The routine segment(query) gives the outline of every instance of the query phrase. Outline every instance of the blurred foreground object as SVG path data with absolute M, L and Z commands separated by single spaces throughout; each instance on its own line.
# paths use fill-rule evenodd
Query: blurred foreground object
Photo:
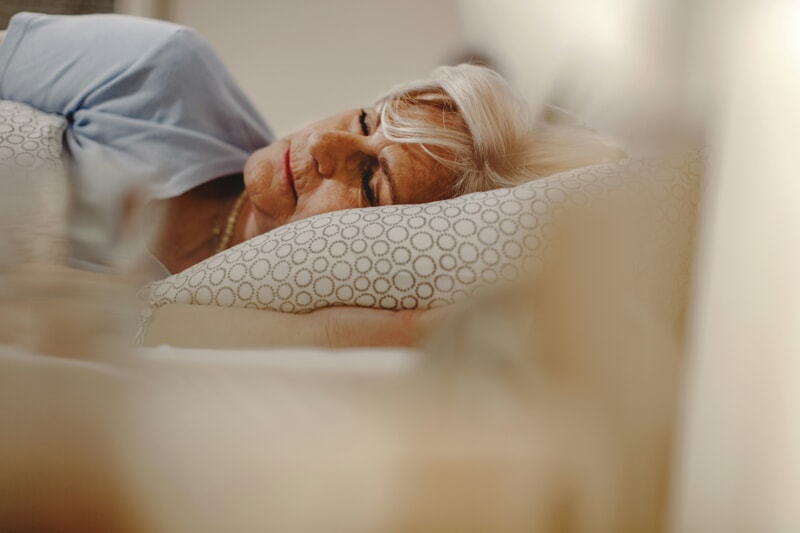
M 795 0 L 567 0 L 562 2 L 512 0 L 501 5 L 480 0 L 461 0 L 464 16 L 478 47 L 496 55 L 534 107 L 553 101 L 567 108 L 584 123 L 612 136 L 634 154 L 704 141 L 715 148 L 710 161 L 710 186 L 704 205 L 687 349 L 689 354 L 682 410 L 686 422 L 680 433 L 670 529 L 682 532 L 731 531 L 800 531 L 800 515 L 794 501 L 800 489 L 800 423 L 796 411 L 800 386 L 800 267 L 800 150 L 800 99 L 800 8 Z
M 0 344 L 13 345 L 35 353 L 83 358 L 104 357 L 110 352 L 115 354 L 129 345 L 135 323 L 134 290 L 130 282 L 111 274 L 93 274 L 68 268 L 69 179 L 62 158 L 62 136 L 66 123 L 63 117 L 44 113 L 24 104 L 0 100 L 0 245 Z M 115 252 L 118 262 L 129 271 L 132 264 L 123 241 Z
M 429 363 L 439 395 L 459 406 L 456 413 L 474 413 L 473 419 L 500 417 L 516 409 L 528 410 L 529 432 L 544 436 L 548 444 L 547 483 L 531 496 L 530 505 L 545 526 L 535 531 L 616 532 L 660 532 L 665 521 L 683 349 L 694 241 L 696 209 L 702 173 L 702 156 L 683 161 L 662 161 L 657 172 L 642 170 L 638 180 L 635 165 L 618 177 L 626 185 L 566 207 L 554 220 L 549 255 L 542 272 L 523 285 L 516 284 L 475 304 L 431 341 Z
M 725 2 L 704 2 L 708 14 L 724 21 L 714 51 L 719 77 L 712 79 L 716 106 L 709 129 L 716 148 L 710 167 L 710 187 L 700 241 L 695 303 L 692 317 L 679 458 L 673 530 L 682 533 L 717 531 L 736 532 L 775 532 L 800 531 L 800 508 L 796 505 L 800 487 L 800 239 L 800 49 L 800 5 L 796 2 L 737 2 L 735 11 Z
M 62 117 L 45 114 L 20 103 L 0 101 L 0 428 L 0 530 L 17 532 L 54 531 L 74 532 L 141 531 L 139 527 L 127 529 L 130 499 L 125 497 L 116 472 L 115 422 L 124 411 L 124 380 L 116 365 L 128 355 L 136 315 L 132 300 L 133 287 L 121 276 L 80 271 L 68 267 L 68 178 L 62 163 L 62 134 L 66 124 Z

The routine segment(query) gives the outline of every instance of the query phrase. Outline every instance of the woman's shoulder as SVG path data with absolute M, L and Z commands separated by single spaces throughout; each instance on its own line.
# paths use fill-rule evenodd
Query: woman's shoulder
M 17 33 L 24 34 L 30 41 L 33 37 L 40 52 L 54 52 L 53 47 L 65 47 L 77 57 L 90 53 L 94 59 L 99 55 L 112 55 L 119 59 L 132 59 L 146 57 L 161 49 L 174 52 L 187 47 L 193 50 L 210 48 L 199 34 L 192 29 L 175 23 L 158 20 L 119 14 L 103 14 L 72 16 L 41 14 L 24 12 L 13 16 L 9 28 L 9 35 Z
M 197 64 L 196 57 L 214 54 L 200 36 L 188 28 L 172 23 L 136 17 L 110 14 L 75 16 L 48 15 L 24 12 L 13 16 L 0 50 L 0 98 L 21 101 L 48 112 L 65 114 L 79 104 L 96 89 L 106 87 L 117 78 L 138 70 L 147 76 L 146 80 L 157 80 L 167 76 L 172 70 L 186 63 Z
M 170 35 L 190 30 L 186 27 L 178 24 L 159 20 L 120 14 L 64 15 L 56 15 L 28 12 L 21 12 L 14 15 L 10 20 L 7 30 L 9 34 L 24 33 L 37 33 L 39 38 L 49 35 L 59 36 L 71 33 L 75 36 L 81 36 L 111 38 L 108 42 L 117 42 L 135 46 L 137 42 L 154 42 L 154 38 L 169 38 Z

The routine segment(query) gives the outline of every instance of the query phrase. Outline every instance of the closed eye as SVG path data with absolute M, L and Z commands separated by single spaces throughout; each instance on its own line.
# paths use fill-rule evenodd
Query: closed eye
M 360 170 L 361 172 L 362 189 L 364 197 L 368 205 L 373 206 L 377 206 L 377 200 L 375 192 L 370 183 L 374 174 L 375 169 L 377 165 L 377 161 L 372 158 L 367 158 L 362 162 Z M 368 116 L 365 110 L 361 108 L 359 118 L 361 129 L 364 136 L 369 136 L 370 132 L 367 120 Z
M 373 158 L 366 158 L 362 163 L 360 168 L 363 194 L 366 201 L 369 206 L 376 206 L 378 203 L 375 192 L 371 184 L 372 178 L 374 174 L 377 163 Z

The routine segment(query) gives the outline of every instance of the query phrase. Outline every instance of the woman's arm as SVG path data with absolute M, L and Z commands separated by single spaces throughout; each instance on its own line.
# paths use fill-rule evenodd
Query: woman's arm
M 0 42 L 1 44 L 4 37 L 5 37 L 6 31 L 7 30 L 0 30 Z
M 259 310 L 193 305 L 171 304 L 159 307 L 151 318 L 144 341 L 145 346 L 164 344 L 183 347 L 222 348 L 241 348 L 315 346 L 331 348 L 360 347 L 412 347 L 439 321 L 446 311 L 442 309 L 428 311 L 418 310 L 393 311 L 352 307 L 335 307 L 323 309 L 307 314 L 293 314 Z

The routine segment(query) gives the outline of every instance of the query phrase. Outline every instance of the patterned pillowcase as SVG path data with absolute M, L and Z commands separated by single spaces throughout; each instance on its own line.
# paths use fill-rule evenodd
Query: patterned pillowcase
M 61 172 L 62 135 L 67 123 L 62 117 L 41 112 L 25 104 L 9 101 L 0 100 L 0 168 L 4 173 L 11 169 L 23 169 L 53 171 Z
M 25 104 L 0 100 L 0 229 L 0 262 L 63 262 L 66 258 L 66 239 L 67 181 L 61 159 L 62 149 L 62 135 L 67 123 L 62 117 L 41 112 Z
M 455 302 L 499 282 L 518 278 L 521 272 L 536 268 L 542 258 L 553 214 L 568 203 L 581 204 L 612 189 L 637 185 L 647 180 L 657 183 L 689 211 L 695 203 L 695 191 L 702 155 L 667 168 L 662 161 L 631 160 L 570 171 L 510 188 L 477 193 L 425 205 L 404 205 L 348 210 L 320 215 L 283 226 L 212 257 L 180 273 L 150 285 L 149 302 L 153 309 L 168 303 L 178 303 L 253 308 L 298 313 L 334 305 L 349 305 L 388 309 L 430 308 Z

